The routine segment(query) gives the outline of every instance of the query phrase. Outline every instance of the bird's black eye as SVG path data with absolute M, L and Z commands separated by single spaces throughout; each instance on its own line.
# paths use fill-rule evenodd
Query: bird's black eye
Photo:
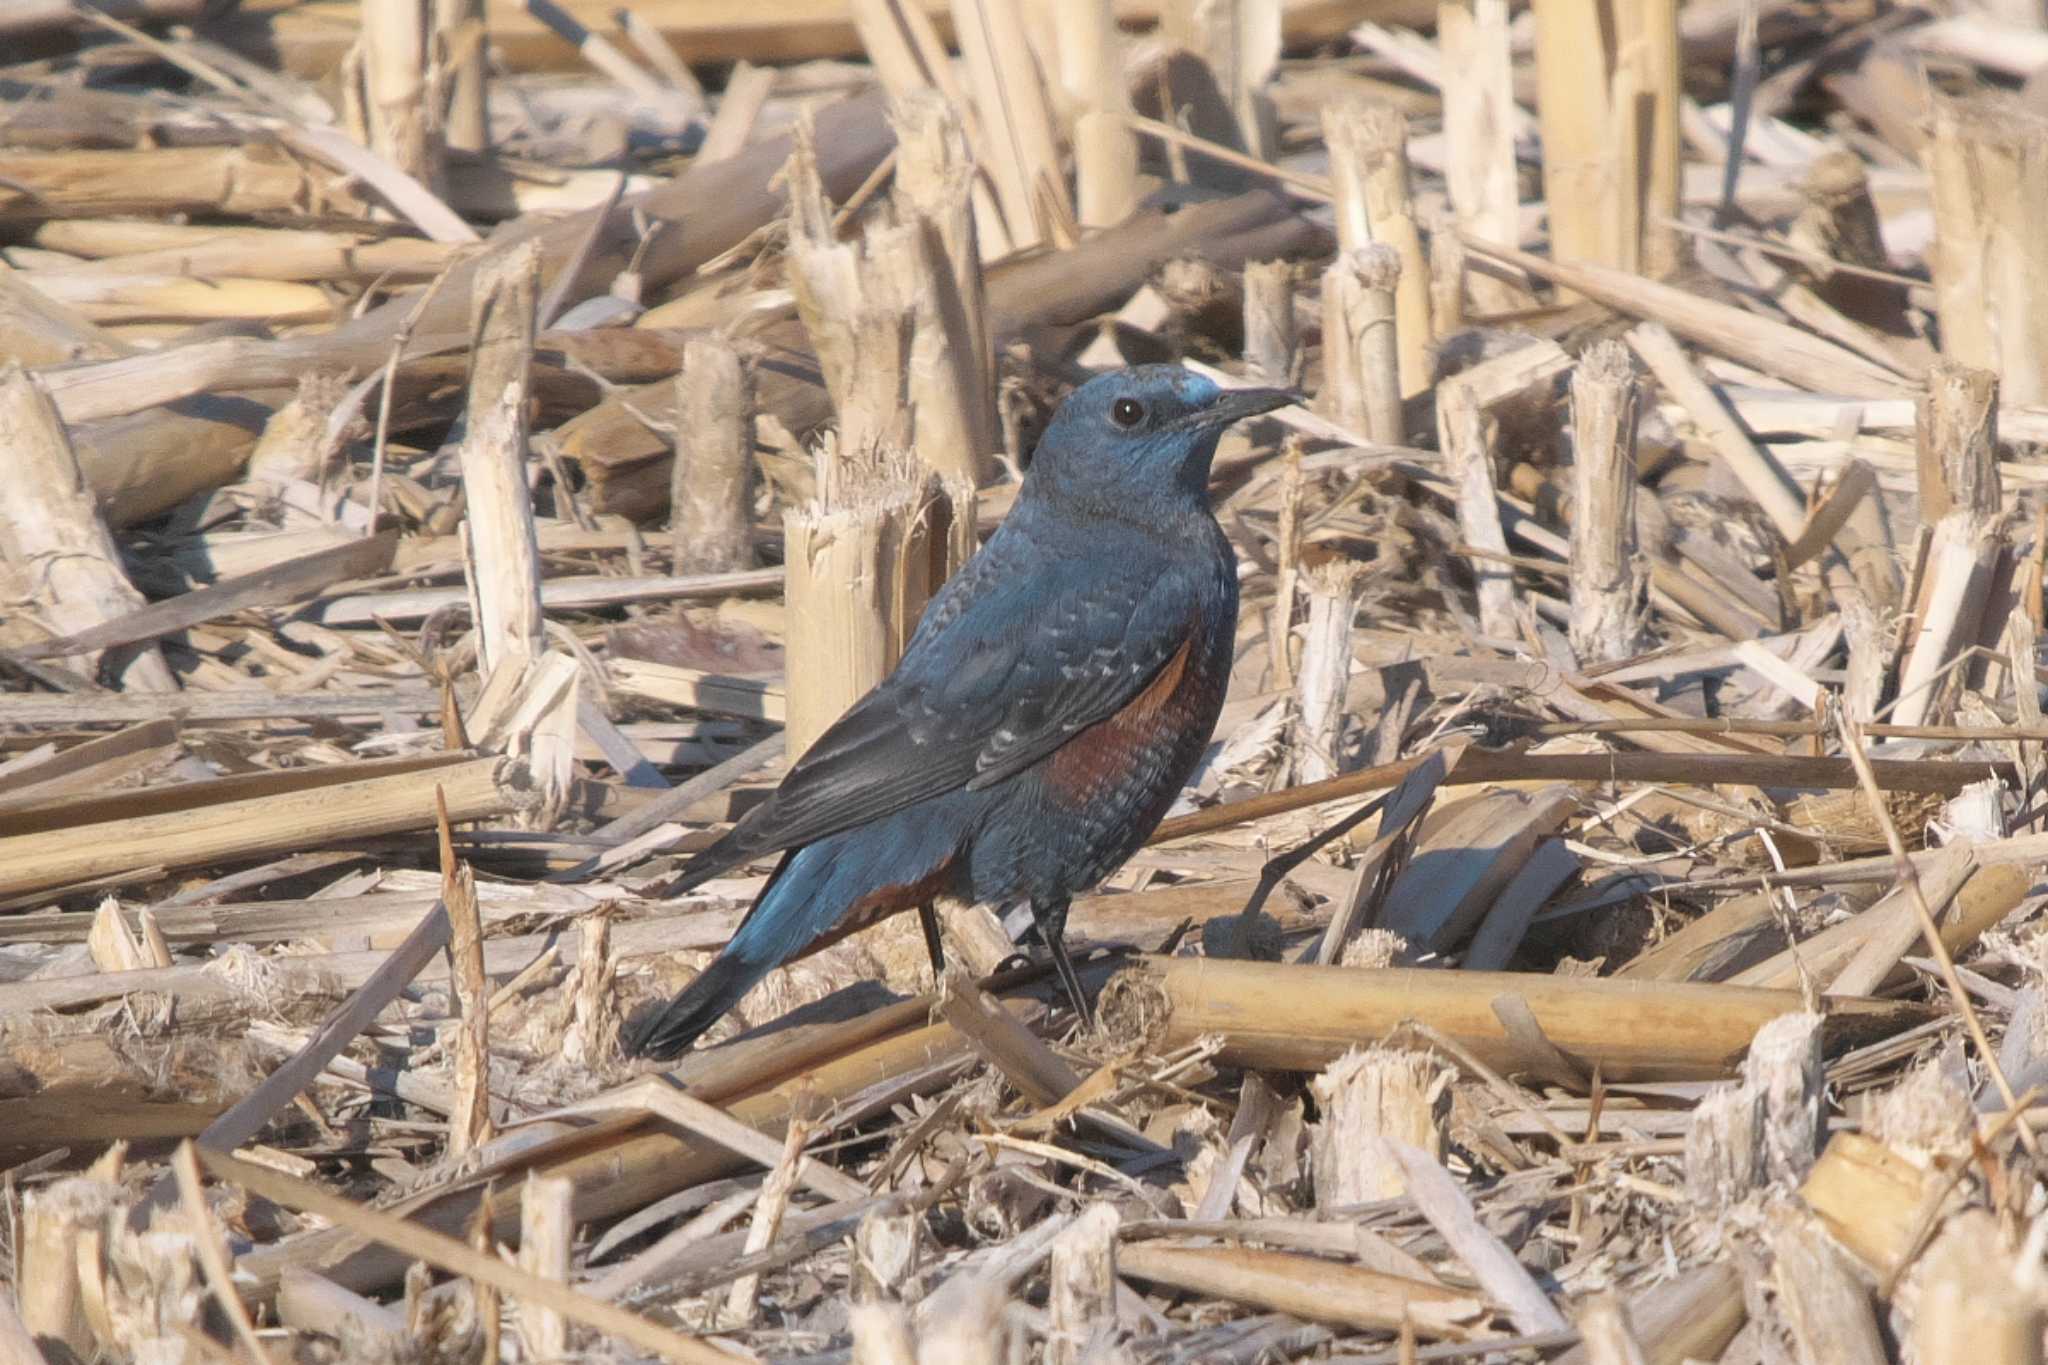
M 1127 397 L 1115 400 L 1110 414 L 1114 424 L 1127 429 L 1134 428 L 1142 422 L 1145 416 L 1144 406 L 1137 400 Z

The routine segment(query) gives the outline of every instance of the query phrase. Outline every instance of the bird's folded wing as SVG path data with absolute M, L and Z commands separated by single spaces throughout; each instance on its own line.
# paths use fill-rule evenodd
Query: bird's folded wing
M 679 892 L 746 860 L 815 841 L 944 793 L 990 786 L 1039 762 L 1085 728 L 1114 714 L 1141 692 L 1196 629 L 1196 593 L 1186 574 L 1117 573 L 1048 590 L 1046 576 L 1009 572 L 936 600 L 895 674 L 856 704 L 798 760 L 775 795 L 687 865 L 670 891 Z

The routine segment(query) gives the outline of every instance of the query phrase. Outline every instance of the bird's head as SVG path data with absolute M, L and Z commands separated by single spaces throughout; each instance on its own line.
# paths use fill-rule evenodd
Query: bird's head
M 1096 377 L 1073 392 L 1059 408 L 1039 441 L 1027 478 L 1026 490 L 1111 507 L 1146 504 L 1154 500 L 1205 499 L 1211 465 L 1222 430 L 1233 422 L 1298 401 L 1297 395 L 1277 389 L 1226 389 L 1182 366 L 1159 364 L 1119 370 Z

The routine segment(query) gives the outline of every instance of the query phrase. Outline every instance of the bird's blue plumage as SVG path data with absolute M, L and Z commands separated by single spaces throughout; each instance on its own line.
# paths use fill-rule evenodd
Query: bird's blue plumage
M 1103 376 L 1075 391 L 1048 426 L 1012 513 L 979 552 L 934 597 L 896 670 L 844 715 L 794 765 L 776 793 L 686 867 L 673 890 L 682 891 L 740 863 L 784 851 L 788 855 L 719 959 L 635 1038 L 635 1051 L 664 1057 L 682 1050 L 773 967 L 837 936 L 942 895 L 996 903 L 1028 900 L 1055 941 L 1070 897 L 1118 867 L 1148 837 L 1199 758 L 1224 698 L 1237 610 L 1235 558 L 1206 501 L 1209 465 L 1224 425 L 1291 400 L 1277 391 L 1225 391 L 1177 366 L 1148 366 Z

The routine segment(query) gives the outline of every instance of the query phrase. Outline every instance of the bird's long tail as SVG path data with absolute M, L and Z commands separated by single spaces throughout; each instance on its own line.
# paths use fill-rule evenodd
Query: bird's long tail
M 774 968 L 894 912 L 911 909 L 949 890 L 957 842 L 946 828 L 910 817 L 828 838 L 787 855 L 722 953 L 679 995 L 634 1032 L 626 1046 L 635 1055 L 666 1059 L 678 1056 Z
M 676 1058 L 738 1002 L 774 964 L 756 965 L 722 953 L 695 980 L 657 1013 L 649 1017 L 626 1044 L 633 1055 L 661 1059 Z
M 676 1058 L 779 964 L 803 950 L 805 938 L 815 935 L 804 911 L 819 900 L 817 883 L 827 861 L 823 848 L 785 856 L 732 938 L 705 970 L 662 1009 L 648 1016 L 625 1043 L 629 1054 L 660 1059 Z

